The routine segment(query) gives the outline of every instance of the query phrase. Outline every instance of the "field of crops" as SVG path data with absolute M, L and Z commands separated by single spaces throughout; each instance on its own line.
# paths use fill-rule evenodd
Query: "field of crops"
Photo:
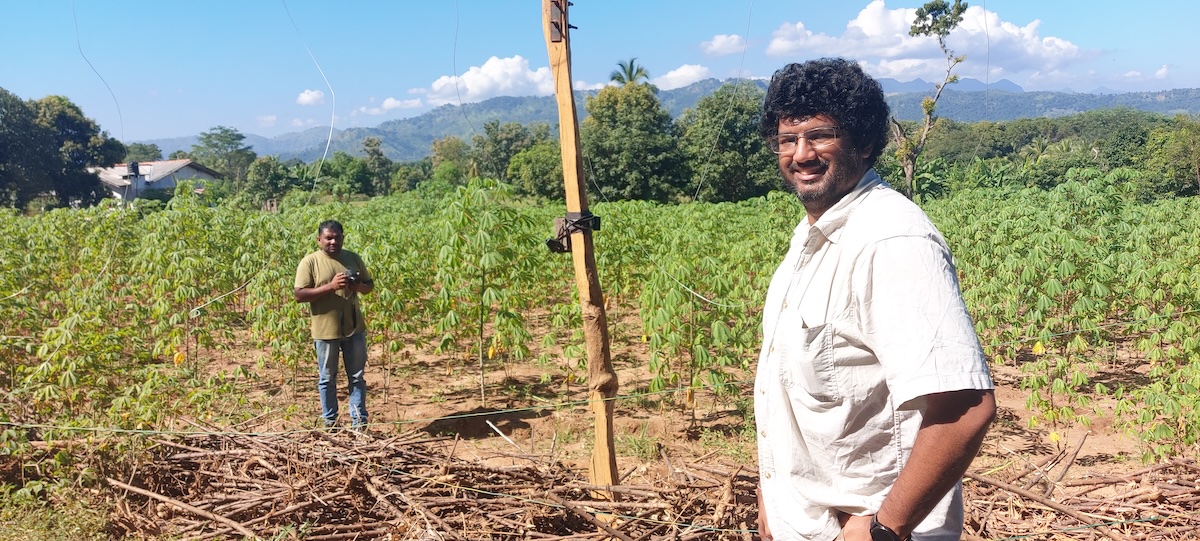
M 18 446 L 33 425 L 46 437 L 58 426 L 153 429 L 180 415 L 212 414 L 218 404 L 231 423 L 258 413 L 228 408 L 243 382 L 272 371 L 309 370 L 311 352 L 305 307 L 292 301 L 291 283 L 298 258 L 313 249 L 316 223 L 336 218 L 346 226 L 347 248 L 361 253 L 376 278 L 376 292 L 364 298 L 372 342 L 387 357 L 418 351 L 479 370 L 524 363 L 543 367 L 543 378 L 581 378 L 586 374 L 570 259 L 543 246 L 562 207 L 514 201 L 495 183 L 477 181 L 439 200 L 407 194 L 361 202 L 302 206 L 269 213 L 206 206 L 198 199 L 177 198 L 164 210 L 146 213 L 109 206 L 26 217 L 9 214 L 0 226 L 0 320 L 5 321 L 0 337 L 0 411 L 5 445 Z M 923 205 L 953 247 L 967 303 L 993 364 L 1018 368 L 1033 421 L 1056 433 L 1089 421 L 1093 399 L 1116 400 L 1117 424 L 1135 428 L 1150 458 L 1195 453 L 1200 417 L 1200 202 L 1193 198 L 1147 203 L 1131 200 L 1116 178 L 1088 183 L 1068 182 L 1051 191 L 971 191 Z M 803 210 L 790 194 L 733 204 L 661 205 L 639 202 L 593 204 L 604 225 L 595 238 L 601 282 L 609 305 L 628 307 L 641 323 L 612 324 L 613 339 L 647 343 L 648 392 L 700 389 L 731 396 L 751 380 L 758 346 L 760 307 L 766 285 Z M 201 352 L 228 349 L 236 334 L 267 355 L 258 368 L 227 377 L 204 377 Z

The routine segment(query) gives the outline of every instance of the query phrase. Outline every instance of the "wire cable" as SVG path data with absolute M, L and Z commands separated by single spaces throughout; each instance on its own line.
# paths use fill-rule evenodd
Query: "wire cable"
M 324 150 L 315 170 L 312 188 L 310 191 L 310 202 L 315 195 L 316 185 L 319 180 L 322 166 L 328 155 L 331 145 L 336 118 L 336 93 L 304 38 L 293 17 L 287 4 L 287 0 L 281 0 L 284 9 L 303 46 L 312 60 L 330 92 L 331 100 L 331 115 L 330 126 L 326 144 Z

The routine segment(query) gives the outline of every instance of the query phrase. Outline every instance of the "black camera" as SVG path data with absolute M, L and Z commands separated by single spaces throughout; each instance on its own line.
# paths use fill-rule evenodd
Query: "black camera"
M 346 277 L 348 284 L 353 285 L 358 284 L 362 281 L 362 276 L 360 272 L 356 270 L 352 269 L 347 269 L 344 273 Z

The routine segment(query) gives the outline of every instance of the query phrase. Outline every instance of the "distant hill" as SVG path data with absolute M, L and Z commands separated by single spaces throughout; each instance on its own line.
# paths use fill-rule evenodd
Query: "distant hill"
M 1059 117 L 1096 109 L 1123 107 L 1163 114 L 1200 114 L 1200 89 L 1180 89 L 1157 92 L 1113 93 L 1027 92 L 1011 81 L 1003 80 L 989 84 L 971 79 L 963 79 L 948 88 L 943 94 L 937 110 L 939 116 L 962 122 L 1003 121 L 1034 117 Z M 484 124 L 493 120 L 526 124 L 542 121 L 556 127 L 558 114 L 554 97 L 498 97 L 476 103 L 442 106 L 415 117 L 388 121 L 371 128 L 351 128 L 333 131 L 329 152 L 339 151 L 362 156 L 362 141 L 368 137 L 380 138 L 385 155 L 395 161 L 413 161 L 428 156 L 433 141 L 451 135 L 469 141 L 473 135 L 482 134 Z M 269 138 L 247 134 L 245 141 L 260 155 L 275 155 L 283 159 L 297 158 L 308 163 L 322 156 L 330 136 L 329 127 L 319 127 Z M 901 120 L 920 120 L 920 101 L 934 91 L 934 84 L 920 80 L 905 82 L 880 78 L 894 115 Z M 674 118 L 725 84 L 745 82 L 766 89 L 766 80 L 728 80 L 706 79 L 681 88 L 659 92 L 660 100 Z M 197 136 L 137 142 L 157 144 L 165 156 L 176 150 L 190 150 Z M 574 93 L 580 120 L 586 117 L 585 96 L 595 95 L 595 91 Z

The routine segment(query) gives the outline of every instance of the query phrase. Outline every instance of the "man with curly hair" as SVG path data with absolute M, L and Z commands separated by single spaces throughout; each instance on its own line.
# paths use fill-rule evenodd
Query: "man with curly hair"
M 962 297 L 949 247 L 921 209 L 882 180 L 872 167 L 888 143 L 889 110 L 881 86 L 853 62 L 842 59 L 821 59 L 785 66 L 774 74 L 766 95 L 759 130 L 777 156 L 781 175 L 801 200 L 807 214 L 795 230 L 790 248 L 771 281 L 763 310 L 763 344 L 757 367 L 755 402 L 760 471 L 758 527 L 762 539 L 824 541 L 958 540 L 963 530 L 962 476 L 981 446 L 996 409 L 991 376 Z

